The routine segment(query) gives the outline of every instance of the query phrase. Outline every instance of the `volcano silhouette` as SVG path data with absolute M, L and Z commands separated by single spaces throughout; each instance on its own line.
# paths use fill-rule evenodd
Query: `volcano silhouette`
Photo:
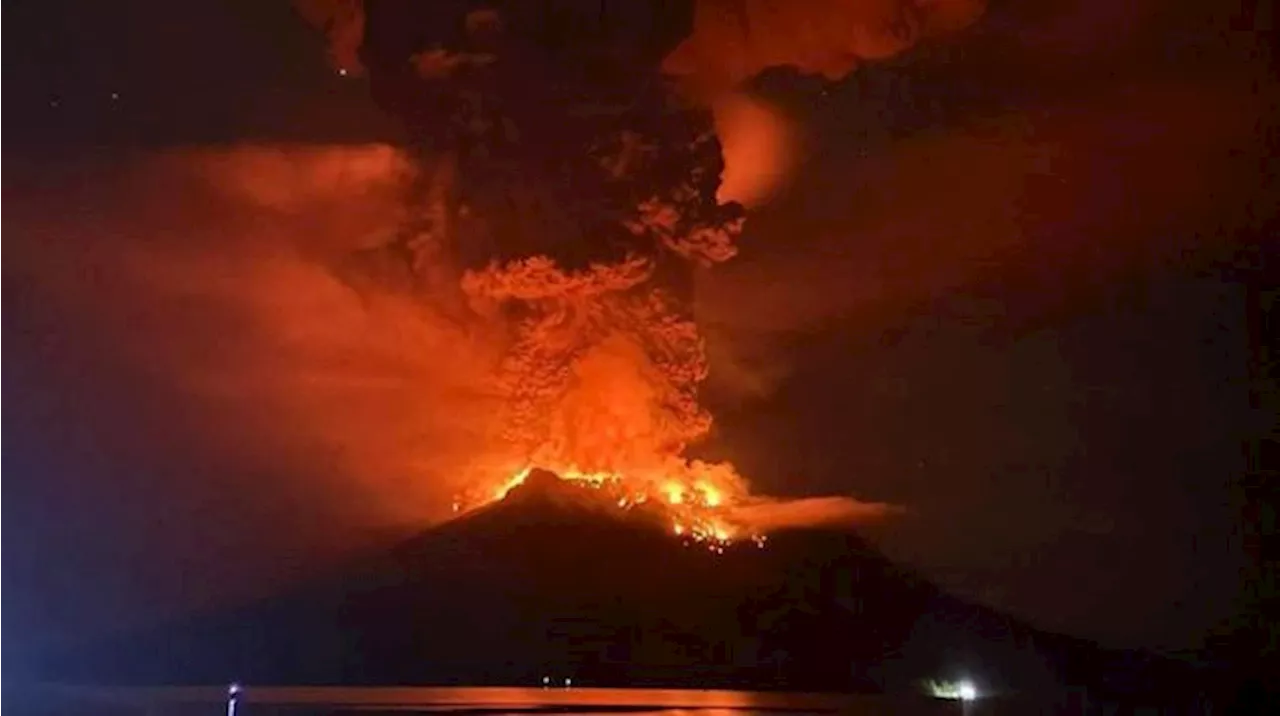
M 500 501 L 444 524 L 329 578 L 246 607 L 187 620 L 75 654 L 55 666 L 58 677 L 122 683 L 250 683 L 536 685 L 546 677 L 587 685 L 732 687 L 841 690 L 893 690 L 911 688 L 919 678 L 963 675 L 993 686 L 1040 690 L 1078 683 L 1108 684 L 1120 673 L 1126 690 L 1147 689 L 1151 659 L 1100 650 L 1086 642 L 1040 632 L 1012 618 L 953 597 L 890 563 L 852 531 L 801 530 L 772 534 L 764 549 L 747 540 L 716 554 L 700 544 L 682 542 L 655 516 L 617 510 L 599 491 L 537 471 Z

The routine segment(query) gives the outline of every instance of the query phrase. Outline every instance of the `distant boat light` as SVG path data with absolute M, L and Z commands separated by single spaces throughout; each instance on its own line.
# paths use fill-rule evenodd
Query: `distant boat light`
M 963 701 L 967 702 L 976 700 L 979 695 L 978 690 L 974 683 L 968 680 L 952 681 L 930 681 L 925 682 L 926 689 L 933 698 Z

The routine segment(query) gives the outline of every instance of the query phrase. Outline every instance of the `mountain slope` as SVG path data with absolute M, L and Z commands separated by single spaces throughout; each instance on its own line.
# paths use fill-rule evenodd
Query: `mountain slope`
M 552 477 L 529 480 L 499 502 L 429 531 L 334 577 L 241 609 L 202 617 L 79 654 L 56 665 L 58 675 L 121 682 L 388 683 L 535 684 L 545 675 L 574 678 L 578 684 L 770 687 L 837 690 L 907 690 L 918 678 L 968 676 L 985 685 L 1045 691 L 1076 683 L 1121 690 L 1143 683 L 1118 668 L 1135 655 L 1106 653 L 1085 643 L 1036 631 L 995 611 L 963 602 L 897 568 L 850 531 L 798 531 L 773 534 L 763 549 L 749 542 L 732 545 L 721 554 L 675 537 L 654 516 L 633 512 L 622 518 L 593 491 Z M 1152 665 L 1140 663 L 1135 672 L 1149 679 Z M 1113 671 L 1127 680 L 1119 685 L 1106 682 Z

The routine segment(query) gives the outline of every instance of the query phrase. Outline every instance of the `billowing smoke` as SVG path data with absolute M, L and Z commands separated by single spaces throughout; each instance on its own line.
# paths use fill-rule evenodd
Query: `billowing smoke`
M 778 109 L 743 91 L 743 85 L 768 68 L 785 67 L 837 81 L 865 63 L 894 56 L 929 38 L 945 36 L 968 27 L 985 11 L 985 0 L 691 0 L 670 4 L 689 14 L 689 31 L 661 60 L 661 71 L 677 80 L 682 93 L 713 108 L 725 162 L 721 199 L 750 206 L 763 200 L 784 180 L 795 161 L 797 132 Z M 330 63 L 335 70 L 354 76 L 366 72 L 360 53 L 365 34 L 364 0 L 294 0 L 300 14 L 327 36 Z M 466 59 L 484 63 L 487 53 L 447 52 L 437 46 L 414 53 L 410 60 L 419 73 Z M 440 16 L 465 12 L 464 3 L 446 2 Z M 557 9 L 571 11 L 583 2 L 559 0 Z M 471 3 L 479 8 L 503 3 Z
M 490 450 L 476 455 L 497 482 L 529 463 L 565 472 L 660 476 L 692 488 L 716 477 L 716 499 L 745 497 L 745 488 L 731 467 L 686 462 L 681 456 L 709 432 L 712 420 L 697 398 L 709 368 L 689 299 L 692 271 L 732 259 L 745 205 L 762 201 L 782 182 L 794 154 L 794 133 L 778 111 L 742 94 L 742 84 L 766 68 L 785 65 L 836 79 L 861 63 L 899 53 L 924 37 L 963 27 L 982 10 L 975 2 L 703 2 L 680 4 L 565 2 L 547 4 L 466 2 L 423 4 L 303 2 L 299 11 L 328 34 L 338 70 L 367 73 L 375 100 L 404 122 L 422 172 L 416 211 L 400 234 L 372 251 L 374 286 L 407 272 L 410 294 L 445 296 L 444 304 L 465 305 L 465 321 L 495 327 L 505 338 L 492 386 L 502 405 Z

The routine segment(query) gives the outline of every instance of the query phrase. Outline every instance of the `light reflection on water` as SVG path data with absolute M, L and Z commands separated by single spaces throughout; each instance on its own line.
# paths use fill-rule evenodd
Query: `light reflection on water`
M 245 687 L 239 700 L 236 716 L 309 716 L 317 714 L 431 713 L 475 716 L 567 714 L 574 716 L 623 716 L 635 714 L 673 716 L 794 716 L 802 714 L 959 714 L 953 704 L 925 699 L 900 700 L 871 696 L 699 690 L 587 688 L 416 687 Z M 225 715 L 226 687 L 111 688 L 43 687 L 25 697 L 22 713 L 131 715 L 164 716 Z

